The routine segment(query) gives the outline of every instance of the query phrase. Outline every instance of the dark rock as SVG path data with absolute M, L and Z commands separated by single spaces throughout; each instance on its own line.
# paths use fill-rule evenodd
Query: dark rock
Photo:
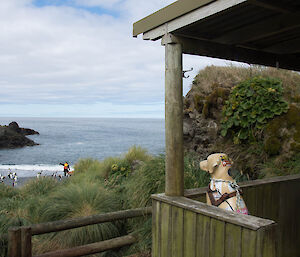
M 38 132 L 31 129 L 24 128 L 20 128 L 17 122 L 12 122 L 7 126 L 0 126 L 0 148 L 16 148 L 26 146 L 30 146 L 39 145 L 32 140 L 26 137 L 25 135 L 28 135 L 39 134 Z
M 8 126 L 8 128 L 18 133 L 19 133 L 21 129 L 20 128 L 17 122 L 11 122 Z
M 21 128 L 21 133 L 24 135 L 31 135 L 38 134 L 40 133 L 32 129 L 26 128 Z

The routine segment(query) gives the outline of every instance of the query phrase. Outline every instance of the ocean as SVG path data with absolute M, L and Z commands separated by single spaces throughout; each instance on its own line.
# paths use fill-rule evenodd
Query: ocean
M 164 127 L 164 119 L 159 119 L 92 118 L 0 118 L 0 125 L 7 125 L 11 122 L 16 120 L 20 127 L 33 129 L 39 132 L 41 135 L 32 135 L 28 137 L 40 145 L 13 149 L 0 149 L 0 173 L 5 176 L 10 172 L 16 172 L 19 177 L 27 177 L 36 176 L 38 172 L 42 172 L 42 175 L 50 175 L 54 173 L 63 174 L 63 167 L 59 163 L 69 162 L 72 171 L 75 163 L 80 159 L 85 158 L 90 158 L 102 160 L 108 157 L 120 156 L 128 151 L 129 148 L 134 145 L 144 147 L 150 154 L 157 155 L 163 153 L 165 148 Z

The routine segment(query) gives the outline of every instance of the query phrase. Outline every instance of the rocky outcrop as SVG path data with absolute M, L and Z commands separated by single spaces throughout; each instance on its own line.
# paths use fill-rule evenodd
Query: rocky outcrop
M 32 140 L 26 137 L 26 135 L 29 135 L 40 134 L 36 131 L 31 129 L 25 128 L 20 128 L 17 122 L 12 122 L 7 126 L 0 126 L 0 148 L 15 148 L 27 146 L 30 146 L 39 145 Z
M 215 144 L 221 137 L 219 132 L 220 130 L 220 115 L 222 111 L 223 103 L 228 97 L 229 93 L 226 89 L 220 88 L 216 88 L 210 93 L 206 96 L 203 94 L 199 94 L 199 92 L 190 91 L 185 98 L 184 114 L 183 123 L 184 145 L 186 151 L 191 152 L 196 152 L 200 159 L 206 158 L 210 153 L 214 152 L 215 148 Z
M 269 165 L 274 170 L 286 175 L 284 165 L 273 167 L 273 162 L 281 164 L 286 163 L 300 153 L 300 78 L 299 74 L 277 70 L 269 69 L 257 70 L 255 69 L 250 72 L 262 76 L 259 78 L 269 78 L 273 77 L 282 79 L 284 100 L 289 103 L 289 107 L 287 111 L 280 114 L 276 114 L 277 110 L 273 110 L 275 114 L 271 117 L 267 117 L 265 122 L 261 129 L 253 130 L 251 136 L 245 140 L 235 141 L 235 136 L 239 136 L 238 130 L 233 130 L 222 136 L 221 133 L 224 126 L 223 117 L 233 89 L 241 82 L 253 78 L 253 74 L 247 74 L 247 70 L 242 68 L 218 67 L 209 67 L 199 72 L 195 78 L 192 86 L 190 90 L 184 98 L 183 123 L 184 147 L 186 152 L 191 152 L 202 160 L 212 153 L 221 152 L 227 153 L 235 162 L 235 169 L 248 176 L 254 179 L 259 178 L 264 163 L 267 171 Z M 238 109 L 237 106 L 231 105 L 232 111 Z M 254 99 L 254 103 L 258 103 L 258 99 Z M 272 93 L 274 89 L 268 88 Z M 262 112 L 268 113 L 272 110 Z M 251 94 L 246 96 L 250 98 Z M 261 117 L 255 114 L 255 117 Z M 272 101 L 275 101 L 273 96 Z

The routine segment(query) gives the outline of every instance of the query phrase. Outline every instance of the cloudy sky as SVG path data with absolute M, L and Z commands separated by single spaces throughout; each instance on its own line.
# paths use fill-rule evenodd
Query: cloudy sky
M 173 2 L 173 0 L 150 0 L 146 1 L 134 0 L 0 0 L 0 117 L 127 117 L 164 118 L 164 49 L 159 42 L 143 41 L 141 37 L 132 38 L 132 23 Z M 225 61 L 208 58 L 184 55 L 184 69 L 195 68 L 188 79 L 184 79 L 184 94 L 189 90 L 194 75 L 207 65 L 226 65 Z

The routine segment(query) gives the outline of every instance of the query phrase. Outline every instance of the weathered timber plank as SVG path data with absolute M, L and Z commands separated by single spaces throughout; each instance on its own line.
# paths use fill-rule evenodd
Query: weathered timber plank
M 255 257 L 256 255 L 256 231 L 251 230 L 249 229 L 243 228 L 242 230 L 241 253 L 241 257 Z
M 207 257 L 209 256 L 210 242 L 209 237 L 210 239 L 210 222 L 211 218 L 210 217 L 199 214 L 197 214 L 197 230 L 196 249 L 197 257 Z
M 269 191 L 267 194 L 267 196 L 271 199 L 270 203 L 266 202 L 266 203 L 268 206 L 269 207 L 267 212 L 264 215 L 265 218 L 274 220 L 275 221 L 278 223 L 279 208 L 280 208 L 279 204 L 278 204 L 280 192 L 279 187 L 280 187 L 280 183 L 272 183 L 274 184 L 265 185 L 269 187 L 270 187 Z M 266 201 L 268 201 L 267 198 Z
M 101 252 L 112 249 L 118 248 L 135 243 L 137 240 L 134 236 L 130 235 L 120 237 L 108 240 L 90 244 L 85 245 L 76 247 L 69 249 L 60 250 L 46 253 L 34 256 L 35 257 L 75 257 L 88 255 Z
M 182 81 L 182 48 L 180 44 L 175 44 L 166 44 L 165 49 L 165 150 L 166 154 L 165 161 L 165 194 L 171 196 L 183 196 L 184 192 L 184 178 L 183 180 L 184 169 L 183 165 L 184 161 L 183 159 L 184 155 L 183 150 L 183 114 L 182 110 L 183 106 L 183 100 L 182 96 L 183 92 Z
M 21 257 L 21 229 L 18 227 L 12 227 L 8 229 L 8 257 Z
M 256 257 L 277 257 L 277 239 L 276 235 L 277 225 L 270 225 L 269 227 L 265 227 L 260 229 L 256 232 L 257 236 L 256 249 Z
M 270 184 L 277 184 L 284 181 L 299 180 L 300 180 L 300 174 L 295 175 L 281 176 L 263 179 L 240 182 L 239 184 L 243 191 L 247 196 L 247 189 L 250 187 L 261 185 Z M 207 189 L 207 187 L 200 187 L 202 188 L 186 189 L 184 192 L 184 196 L 191 199 L 198 199 L 198 197 L 202 197 L 204 196 Z M 203 201 L 204 202 L 207 200 Z
M 163 257 L 172 257 L 171 254 L 172 253 L 171 248 L 171 240 L 172 232 L 171 227 L 172 229 L 172 223 L 171 225 L 172 218 L 171 205 L 163 203 L 161 203 L 161 224 L 160 222 L 161 230 L 161 241 L 160 239 L 161 245 L 161 249 L 160 256 Z
M 256 204 L 255 211 L 256 209 L 255 216 L 259 217 L 264 218 L 264 209 L 268 207 L 266 206 L 264 206 L 264 201 L 265 197 L 264 192 L 265 194 L 265 186 L 267 185 L 260 185 L 255 188 L 256 194 Z
M 300 213 L 299 208 L 300 210 L 299 204 L 300 186 L 300 182 L 294 181 L 289 181 L 288 186 L 289 190 L 290 190 L 289 194 L 289 198 L 286 200 L 289 201 L 290 206 L 289 213 L 291 218 L 290 220 L 291 228 L 290 239 L 291 237 L 290 246 L 290 255 L 293 256 L 300 256 L 300 245 L 299 230 L 296 229 L 299 227 L 300 219 Z
M 278 221 L 279 233 L 278 237 L 279 239 L 278 246 L 279 256 L 289 257 L 292 256 L 297 256 L 300 254 L 299 245 L 299 233 L 298 229 L 300 220 L 299 217 L 299 210 L 297 213 L 297 209 L 299 205 L 299 198 L 300 188 L 299 190 L 300 183 L 296 181 L 288 181 L 290 182 L 280 183 L 279 211 L 279 217 Z
M 32 255 L 32 243 L 31 236 L 32 238 L 31 231 L 31 227 L 28 226 L 24 227 L 26 226 L 22 227 L 21 228 L 21 256 L 24 257 L 31 257 Z
M 245 201 L 246 207 L 247 205 L 247 199 L 248 195 L 247 191 L 248 193 L 248 188 L 246 188 L 248 187 L 244 188 L 240 191 L 242 191 L 242 195 L 243 199 Z
M 224 244 L 225 226 L 225 222 L 215 219 L 211 219 L 210 226 L 210 252 L 210 257 L 223 257 L 224 255 Z
M 288 184 L 286 183 L 280 183 L 280 189 L 279 187 L 280 192 L 279 199 L 279 210 L 278 227 L 279 231 L 278 238 L 278 248 L 279 256 L 289 256 L 288 253 L 290 250 L 286 248 L 289 247 L 290 233 L 290 220 L 289 222 L 290 216 L 290 203 L 288 199 L 289 197 L 289 191 Z
M 293 256 L 300 256 L 300 218 L 300 206 L 298 200 L 299 202 L 300 181 L 296 182 L 295 180 L 292 185 L 294 189 L 297 192 L 294 192 L 294 201 L 296 201 L 298 202 L 294 204 L 294 216 L 296 220 L 295 229 L 296 229 L 295 238 L 294 237 L 295 242 L 294 244 L 296 247 L 296 254 Z
M 107 213 L 102 214 L 98 214 L 85 217 L 71 219 L 44 223 L 39 224 L 35 224 L 31 226 L 32 230 L 32 235 L 36 235 L 65 230 L 90 225 L 102 223 L 107 222 L 111 222 L 117 220 L 132 218 L 147 215 L 151 215 L 152 209 L 150 206 L 145 208 L 141 208 L 125 210 Z
M 185 210 L 184 213 L 184 257 L 196 257 L 196 230 L 197 214 L 190 211 Z
M 235 212 L 227 211 L 217 207 L 212 206 L 190 199 L 183 197 L 170 197 L 163 194 L 158 194 L 156 195 L 152 195 L 152 198 L 159 201 L 170 204 L 170 205 L 175 206 L 201 214 L 223 221 L 233 224 L 239 225 L 253 230 L 256 230 L 264 226 L 267 226 L 271 224 L 276 223 L 274 221 L 260 218 L 249 215 L 243 215 Z
M 207 187 L 203 187 L 199 188 L 189 189 L 184 190 L 184 196 L 191 199 L 206 203 L 206 195 Z
M 300 174 L 294 174 L 296 175 L 278 176 L 269 178 L 254 180 L 243 182 L 239 183 L 239 184 L 243 189 L 243 187 L 256 186 L 264 184 L 275 183 L 287 181 L 296 180 L 300 180 Z
M 241 227 L 239 226 L 228 223 L 225 226 L 225 257 L 241 257 Z
M 183 225 L 184 227 L 183 210 L 183 209 L 176 207 L 173 206 L 172 209 L 172 257 L 184 257 L 183 250 L 183 246 L 185 238 L 184 238 L 183 234 L 184 230 Z
M 156 201 L 153 201 L 152 204 L 152 256 L 155 257 L 160 257 L 160 213 L 160 202 Z
M 256 192 L 257 186 L 253 187 L 247 188 L 247 200 L 246 204 L 250 215 L 257 216 L 257 196 Z

